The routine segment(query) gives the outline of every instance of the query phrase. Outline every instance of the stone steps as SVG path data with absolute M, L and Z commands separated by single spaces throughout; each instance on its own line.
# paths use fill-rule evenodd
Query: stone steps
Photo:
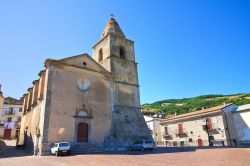
M 80 154 L 93 153 L 104 152 L 105 150 L 101 147 L 96 146 L 98 145 L 92 144 L 75 144 L 77 145 L 73 145 L 71 149 L 71 153 L 74 154 Z

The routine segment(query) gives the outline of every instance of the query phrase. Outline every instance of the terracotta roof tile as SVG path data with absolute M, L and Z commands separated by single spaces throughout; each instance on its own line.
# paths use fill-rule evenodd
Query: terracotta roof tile
M 164 123 L 169 122 L 175 120 L 183 119 L 196 116 L 204 114 L 212 113 L 217 112 L 223 109 L 224 108 L 229 106 L 233 104 L 231 102 L 230 104 L 222 105 L 209 108 L 202 110 L 192 112 L 179 115 L 170 117 L 163 120 L 161 123 Z

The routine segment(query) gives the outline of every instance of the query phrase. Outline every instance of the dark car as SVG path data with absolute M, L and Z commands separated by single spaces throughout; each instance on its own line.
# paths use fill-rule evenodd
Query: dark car
M 152 141 L 144 140 L 140 141 L 138 141 L 129 146 L 129 150 L 131 151 L 136 150 L 144 151 L 145 150 L 150 150 L 152 151 L 155 147 Z

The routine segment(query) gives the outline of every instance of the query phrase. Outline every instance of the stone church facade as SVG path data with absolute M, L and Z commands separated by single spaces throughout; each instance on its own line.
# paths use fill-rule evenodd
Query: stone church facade
M 45 64 L 45 69 L 39 73 L 40 78 L 33 82 L 33 87 L 28 89 L 28 93 L 24 94 L 23 114 L 19 144 L 25 144 L 26 148 L 33 150 L 34 146 L 38 148 L 41 155 L 49 153 L 51 143 L 62 141 L 67 141 L 73 144 L 93 144 L 97 146 L 112 149 L 121 147 L 126 148 L 133 142 L 142 139 L 148 139 L 153 140 L 151 136 L 140 109 L 140 99 L 138 79 L 137 64 L 135 61 L 134 42 L 126 38 L 120 27 L 115 19 L 111 18 L 107 23 L 100 40 L 93 46 L 93 58 L 86 54 L 74 56 L 59 60 L 46 59 Z

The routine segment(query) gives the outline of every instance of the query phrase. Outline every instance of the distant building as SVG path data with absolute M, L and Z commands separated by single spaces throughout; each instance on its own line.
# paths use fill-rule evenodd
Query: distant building
M 162 134 L 160 122 L 163 120 L 163 116 L 161 115 L 156 114 L 154 115 L 144 115 L 145 123 L 146 121 L 149 130 L 157 146 L 158 145 L 162 145 Z
M 5 139 L 14 139 L 19 138 L 21 122 L 22 112 L 22 100 L 18 100 L 10 97 L 4 98 L 1 92 L 0 97 L 0 138 Z
M 239 106 L 235 112 L 233 112 L 233 115 L 235 126 L 236 131 L 237 135 L 237 140 L 239 145 L 250 145 L 250 104 L 246 104 L 248 105 Z
M 162 139 L 166 147 L 167 146 L 205 146 L 212 145 L 217 146 L 236 145 L 237 143 L 236 138 L 237 140 L 232 114 L 232 112 L 236 110 L 236 105 L 232 104 L 225 105 L 214 107 L 180 115 L 167 118 L 161 122 L 162 127 Z

